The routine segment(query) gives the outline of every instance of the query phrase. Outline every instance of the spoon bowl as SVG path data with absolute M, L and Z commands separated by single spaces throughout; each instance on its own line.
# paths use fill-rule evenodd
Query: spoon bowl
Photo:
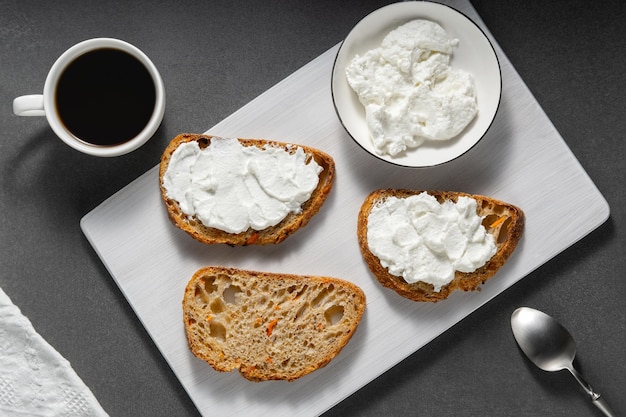
M 550 316 L 540 311 L 527 307 L 520 307 L 514 311 L 511 317 L 511 326 L 513 334 L 520 348 L 524 353 L 536 366 L 545 371 L 556 371 L 567 369 L 575 378 L 589 396 L 593 404 L 601 410 L 606 416 L 615 417 L 615 415 L 606 402 L 583 378 L 581 374 L 573 367 L 573 362 L 576 352 L 576 346 L 573 337 L 560 323 Z
M 525 307 L 521 307 L 514 312 L 511 319 L 513 334 L 520 348 L 531 361 L 542 370 L 549 371 L 556 371 L 570 368 L 576 353 L 576 347 L 573 337 L 561 324 L 543 312 Z

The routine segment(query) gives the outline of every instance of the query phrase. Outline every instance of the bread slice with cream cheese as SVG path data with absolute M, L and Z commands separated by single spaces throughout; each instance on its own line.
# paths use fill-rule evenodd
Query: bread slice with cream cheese
M 395 291 L 402 296 L 415 301 L 435 302 L 446 299 L 453 290 L 475 291 L 496 273 L 507 261 L 516 247 L 522 236 L 525 220 L 525 215 L 521 209 L 513 205 L 483 195 L 472 195 L 460 192 L 438 191 L 431 190 L 425 191 L 401 189 L 381 189 L 373 192 L 366 198 L 361 207 L 358 217 L 357 235 L 360 249 L 363 257 L 372 273 L 382 285 Z M 383 266 L 380 259 L 372 253 L 368 239 L 368 219 L 373 208 L 380 204 L 390 197 L 405 198 L 418 195 L 424 192 L 434 197 L 440 203 L 447 201 L 457 202 L 460 196 L 470 197 L 475 200 L 477 204 L 476 213 L 481 219 L 486 232 L 494 237 L 496 251 L 484 265 L 471 272 L 461 272 L 457 270 L 453 272 L 454 276 L 450 283 L 436 291 L 433 284 L 422 281 L 409 283 L 401 276 L 390 273 L 388 268 Z
M 335 278 L 249 271 L 240 269 L 211 266 L 198 270 L 187 284 L 183 301 L 184 324 L 189 346 L 193 354 L 221 372 L 239 371 L 243 377 L 252 381 L 283 380 L 292 381 L 325 366 L 343 349 L 355 332 L 365 309 L 365 295 L 359 287 L 349 282 Z
M 169 217 L 174 225 L 188 233 L 197 240 L 207 244 L 213 244 L 222 243 L 234 246 L 276 244 L 281 242 L 296 231 L 305 226 L 320 209 L 331 190 L 335 177 L 335 166 L 333 158 L 321 151 L 306 146 L 259 139 L 237 139 L 245 147 L 252 146 L 262 149 L 266 147 L 276 147 L 281 148 L 290 153 L 294 153 L 298 147 L 305 152 L 308 161 L 313 160 L 322 168 L 316 188 L 312 192 L 310 196 L 301 206 L 299 211 L 289 213 L 278 223 L 260 230 L 256 230 L 251 227 L 241 232 L 233 233 L 214 227 L 210 227 L 204 224 L 194 215 L 187 215 L 181 209 L 180 203 L 169 196 L 164 184 L 164 179 L 173 154 L 181 144 L 195 141 L 202 150 L 211 145 L 212 141 L 223 140 L 218 137 L 199 134 L 182 134 L 175 137 L 162 154 L 159 170 L 159 181 L 162 198 L 166 206 Z

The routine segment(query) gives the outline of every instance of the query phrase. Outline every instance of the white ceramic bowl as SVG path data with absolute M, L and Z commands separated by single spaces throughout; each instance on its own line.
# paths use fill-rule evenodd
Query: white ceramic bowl
M 483 31 L 471 20 L 460 12 L 448 6 L 427 1 L 412 1 L 397 3 L 383 7 L 366 16 L 352 29 L 340 47 L 332 70 L 331 88 L 334 106 L 340 121 L 350 136 L 365 150 L 376 157 L 393 164 L 409 167 L 427 167 L 439 165 L 457 158 L 465 153 L 481 140 L 491 125 L 499 107 L 502 87 L 500 65 L 493 47 Z M 458 39 L 459 43 L 453 52 L 450 65 L 454 68 L 465 70 L 473 75 L 477 94 L 478 114 L 460 135 L 448 141 L 427 141 L 419 147 L 411 149 L 397 156 L 379 155 L 375 152 L 366 124 L 364 108 L 346 80 L 345 69 L 356 54 L 362 55 L 369 50 L 379 47 L 383 39 L 390 31 L 413 19 L 425 19 L 433 21 L 441 25 L 448 35 Z

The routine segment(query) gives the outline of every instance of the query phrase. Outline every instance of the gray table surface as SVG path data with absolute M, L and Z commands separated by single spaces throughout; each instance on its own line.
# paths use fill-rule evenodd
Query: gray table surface
M 96 0 L 52 2 L 1 0 L 0 9 L 0 285 L 44 336 L 72 365 L 111 416 L 195 416 L 198 412 L 78 227 L 80 218 L 108 197 L 156 164 L 169 139 L 182 132 L 203 132 L 344 38 L 356 21 L 387 2 L 379 1 L 252 2 L 232 1 L 134 1 Z M 362 389 L 328 411 L 324 416 L 477 415 L 510 416 L 599 416 L 569 373 L 545 373 L 530 365 L 517 348 L 510 331 L 509 316 L 517 306 L 527 305 L 555 314 L 574 334 L 578 343 L 577 365 L 593 386 L 604 395 L 618 414 L 626 414 L 626 371 L 624 353 L 626 342 L 626 297 L 624 152 L 626 135 L 626 85 L 624 75 L 626 44 L 626 4 L 621 1 L 541 1 L 507 2 L 476 0 L 471 2 L 610 206 L 612 215 L 605 224 Z M 18 95 L 41 92 L 48 68 L 65 49 L 82 39 L 103 36 L 119 37 L 137 45 L 151 57 L 160 70 L 168 92 L 165 120 L 153 139 L 138 151 L 124 157 L 101 159 L 80 154 L 56 139 L 43 118 L 18 118 L 12 114 L 12 99 Z

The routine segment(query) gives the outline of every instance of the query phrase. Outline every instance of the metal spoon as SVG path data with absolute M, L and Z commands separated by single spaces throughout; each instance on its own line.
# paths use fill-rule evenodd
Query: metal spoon
M 557 321 L 543 312 L 527 307 L 521 307 L 514 311 L 511 318 L 511 325 L 514 336 L 520 348 L 531 361 L 542 370 L 549 371 L 556 371 L 566 369 L 570 372 L 590 397 L 593 404 L 597 407 L 607 416 L 612 417 L 616 416 L 605 401 L 583 378 L 581 374 L 575 370 L 572 363 L 574 359 L 576 351 L 575 341 L 569 332 Z

